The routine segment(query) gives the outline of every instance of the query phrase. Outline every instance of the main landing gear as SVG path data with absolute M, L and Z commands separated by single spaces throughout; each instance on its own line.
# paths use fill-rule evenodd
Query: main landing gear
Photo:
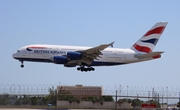
M 23 68 L 24 66 L 23 61 L 20 61 L 21 63 L 20 67 Z
M 78 66 L 77 70 L 82 72 L 85 71 L 85 72 L 89 71 L 93 71 L 96 70 L 92 67 L 88 67 L 86 68 L 83 66 L 79 67 Z

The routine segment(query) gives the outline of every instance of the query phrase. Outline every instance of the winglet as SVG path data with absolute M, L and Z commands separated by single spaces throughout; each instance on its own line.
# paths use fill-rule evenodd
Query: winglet
M 114 42 L 113 42 L 109 44 L 112 48 L 114 43 Z

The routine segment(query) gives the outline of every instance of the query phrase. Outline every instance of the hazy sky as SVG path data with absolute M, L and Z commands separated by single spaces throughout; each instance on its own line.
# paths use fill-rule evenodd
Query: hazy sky
M 180 45 L 180 0 L 145 0 L 130 1 L 124 0 L 77 0 L 0 0 L 0 45 L 1 49 L 0 53 L 0 84 L 53 84 L 70 85 L 81 84 L 91 86 L 102 86 L 105 88 L 109 86 L 112 87 L 121 85 L 149 87 L 178 87 L 180 79 L 180 53 L 179 49 Z M 114 47 L 119 48 L 128 48 L 134 44 L 139 38 L 157 22 L 166 20 L 168 24 L 154 51 L 165 51 L 162 58 L 156 60 L 132 64 L 110 67 L 96 67 L 96 71 L 92 72 L 81 72 L 76 70 L 76 68 L 66 68 L 62 65 L 58 65 L 49 63 L 43 63 L 25 62 L 25 68 L 20 68 L 20 62 L 12 58 L 12 55 L 16 50 L 25 45 L 34 44 L 51 44 L 83 46 L 97 46 L 101 44 L 108 43 L 115 41 Z

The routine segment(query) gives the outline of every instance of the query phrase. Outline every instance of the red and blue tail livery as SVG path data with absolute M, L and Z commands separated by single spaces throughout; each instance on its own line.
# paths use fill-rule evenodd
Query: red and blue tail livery
M 160 58 L 163 51 L 153 51 L 163 32 L 167 24 L 167 22 L 158 22 L 137 41 L 134 45 L 127 49 L 119 48 L 112 48 L 114 42 L 107 44 L 102 44 L 98 46 L 93 47 L 73 46 L 56 45 L 38 44 L 24 46 L 12 55 L 14 59 L 18 59 L 21 63 L 21 67 L 24 67 L 23 61 L 37 62 L 42 62 L 46 63 L 46 62 L 63 65 L 65 67 L 76 67 L 77 65 L 77 70 L 80 71 L 93 71 L 95 70 L 94 66 L 111 66 L 127 64 L 138 62 L 146 61 L 155 59 Z
M 148 53 L 152 52 L 157 43 L 160 38 L 160 37 L 162 34 L 167 24 L 167 22 L 159 22 L 157 23 L 145 34 L 131 47 L 131 49 L 137 52 L 141 52 Z

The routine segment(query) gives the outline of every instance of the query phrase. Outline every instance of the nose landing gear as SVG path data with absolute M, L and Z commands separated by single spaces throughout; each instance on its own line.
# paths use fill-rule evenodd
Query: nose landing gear
M 86 68 L 83 66 L 79 67 L 78 66 L 77 70 L 82 72 L 85 71 L 85 72 L 89 71 L 93 71 L 96 70 L 92 67 L 88 67 Z
M 24 66 L 23 61 L 20 61 L 21 63 L 20 67 L 23 68 Z

